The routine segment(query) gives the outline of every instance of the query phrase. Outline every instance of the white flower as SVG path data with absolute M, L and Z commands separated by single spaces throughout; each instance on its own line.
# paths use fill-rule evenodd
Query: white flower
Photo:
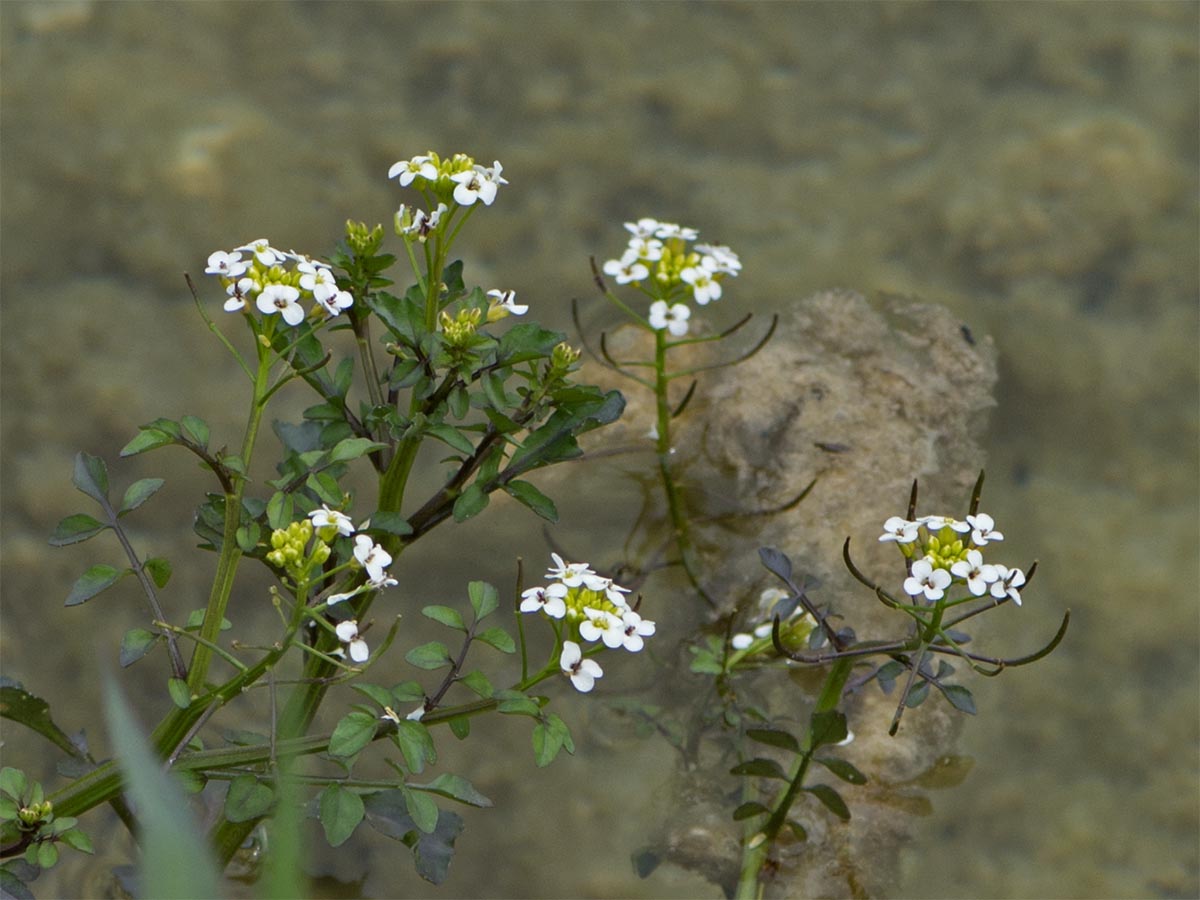
M 678 238 L 685 240 L 695 240 L 698 236 L 698 232 L 695 228 L 685 227 L 672 223 L 660 222 L 654 233 L 656 237 L 663 239 Z
M 929 559 L 923 558 L 913 563 L 910 577 L 906 578 L 904 585 L 905 592 L 912 596 L 918 596 L 923 593 L 927 600 L 934 601 L 941 599 L 944 595 L 945 588 L 951 584 L 952 578 L 950 571 L 940 568 L 934 568 Z
M 314 510 L 308 514 L 314 528 L 334 527 L 343 536 L 350 536 L 354 531 L 353 523 L 349 516 L 337 510 L 333 510 L 323 503 L 320 508 Z
M 950 520 L 943 516 L 933 515 L 927 515 L 917 518 L 918 524 L 924 525 L 931 534 L 935 534 L 948 524 Z
M 1017 568 L 1010 569 L 998 564 L 994 566 L 996 574 L 996 579 L 991 585 L 990 594 L 997 599 L 1010 598 L 1016 605 L 1021 606 L 1021 597 L 1018 589 L 1025 584 L 1025 575 L 1021 569 Z
M 293 326 L 299 325 L 305 317 L 304 308 L 297 302 L 300 294 L 298 289 L 289 285 L 275 284 L 267 284 L 259 294 L 256 301 L 257 307 L 265 314 L 279 313 L 287 324 Z
M 648 321 L 651 327 L 657 330 L 667 329 L 672 335 L 678 337 L 686 334 L 689 327 L 690 308 L 680 302 L 668 307 L 667 301 L 659 300 L 651 304 L 649 311 Z
M 624 224 L 625 229 L 629 231 L 636 239 L 645 239 L 654 237 L 660 226 L 659 222 L 652 218 L 641 218 L 635 223 L 628 222 Z
M 241 260 L 241 253 L 236 251 L 229 253 L 222 251 L 218 251 L 211 254 L 208 258 L 205 273 L 210 274 L 215 274 L 235 279 L 244 273 L 249 267 L 249 262 Z
M 428 155 L 420 155 L 408 160 L 399 161 L 392 165 L 388 172 L 388 178 L 398 178 L 400 186 L 409 186 L 417 176 L 433 181 L 437 179 L 439 173 Z
M 1004 537 L 1002 533 L 994 530 L 995 523 L 991 516 L 982 513 L 977 515 L 967 515 L 967 521 L 972 532 L 972 542 L 977 546 L 981 547 L 992 541 L 1003 541 Z
M 566 613 L 566 606 L 563 598 L 568 594 L 568 588 L 559 582 L 548 586 L 541 586 L 530 588 L 522 592 L 522 601 L 519 608 L 521 612 L 526 613 L 542 610 L 548 616 L 555 619 L 562 619 Z
M 695 244 L 694 250 L 702 254 L 702 265 L 714 271 L 736 276 L 742 270 L 742 265 L 738 256 L 729 247 L 722 245 Z
M 611 613 L 590 607 L 585 607 L 584 612 L 587 618 L 580 626 L 580 636 L 586 640 L 591 641 L 602 640 L 605 645 L 611 649 L 621 646 L 625 639 L 622 620 Z
M 357 620 L 347 620 L 337 624 L 335 630 L 339 640 L 346 644 L 351 660 L 361 663 L 367 660 L 369 655 L 369 649 L 365 641 L 359 637 Z
M 286 259 L 286 254 L 271 247 L 267 239 L 258 239 L 235 249 L 240 252 L 248 252 L 253 253 L 257 260 L 264 266 L 269 267 L 282 262 Z
M 563 647 L 560 657 L 560 666 L 563 672 L 569 676 L 572 683 L 578 691 L 586 693 L 592 690 L 596 680 L 603 676 L 603 672 L 599 664 L 591 659 L 584 659 L 579 645 L 572 641 L 564 641 Z
M 556 579 L 569 588 L 584 586 L 588 589 L 598 592 L 605 592 L 612 583 L 611 580 L 597 574 L 585 563 L 565 563 L 563 559 L 553 552 L 551 556 L 555 566 L 547 570 L 546 578 L 551 579 Z
M 635 236 L 629 241 L 627 252 L 642 260 L 649 261 L 656 261 L 662 258 L 663 242 L 659 240 L 643 236 Z
M 739 633 L 732 636 L 730 643 L 733 649 L 738 650 L 742 650 L 747 648 L 753 644 L 755 639 L 751 634 L 743 633 Z
M 603 267 L 604 273 L 614 277 L 618 284 L 625 284 L 645 280 L 649 275 L 649 269 L 639 261 L 637 257 L 628 252 L 619 259 L 614 259 L 606 261 Z
M 456 183 L 453 195 L 455 201 L 462 206 L 471 206 L 479 199 L 487 206 L 491 205 L 495 198 L 499 185 L 508 183 L 500 175 L 502 168 L 498 160 L 491 169 L 476 165 L 471 170 L 457 173 L 449 177 Z
M 917 538 L 919 526 L 917 522 L 911 522 L 898 516 L 893 516 L 884 521 L 884 534 L 879 537 L 880 542 L 894 541 L 900 543 L 911 543 Z
M 330 268 L 310 260 L 299 262 L 296 268 L 302 274 L 298 285 L 304 290 L 311 292 L 318 302 L 322 302 L 338 293 L 338 288 L 334 274 Z
M 977 549 L 967 550 L 966 559 L 955 562 L 951 567 L 951 573 L 965 581 L 971 593 L 975 596 L 981 596 L 988 591 L 988 585 L 996 581 L 997 574 L 995 566 L 983 563 L 983 556 Z
M 392 557 L 379 545 L 374 543 L 368 535 L 358 534 L 355 538 L 354 556 L 367 572 L 370 579 L 376 582 L 382 582 L 385 577 L 384 570 L 392 561 Z
M 347 291 L 338 291 L 326 298 L 316 297 L 320 305 L 330 317 L 336 316 L 343 310 L 347 309 L 353 305 L 353 295 Z
M 621 619 L 622 631 L 622 644 L 625 649 L 631 652 L 637 652 L 644 648 L 644 637 L 655 635 L 656 622 L 642 619 L 638 613 L 632 610 L 627 610 L 622 613 Z
M 505 291 L 498 289 L 487 291 L 487 296 L 493 298 L 496 302 L 496 306 L 505 310 L 510 314 L 515 315 L 522 315 L 526 313 L 529 307 L 525 305 L 516 304 L 515 299 L 515 291 L 511 290 Z
M 233 312 L 241 311 L 245 306 L 246 299 L 250 294 L 261 292 L 261 285 L 249 276 L 241 278 L 235 282 L 228 285 L 227 292 L 230 297 L 224 304 L 224 311 Z
M 626 598 L 622 595 L 630 593 L 630 589 L 618 585 L 610 579 L 607 579 L 608 583 L 604 590 L 605 595 L 612 604 L 622 609 L 627 608 L 628 604 Z
M 713 277 L 714 272 L 703 266 L 692 266 L 682 269 L 679 278 L 692 286 L 695 299 L 702 306 L 721 297 L 722 291 L 720 284 Z

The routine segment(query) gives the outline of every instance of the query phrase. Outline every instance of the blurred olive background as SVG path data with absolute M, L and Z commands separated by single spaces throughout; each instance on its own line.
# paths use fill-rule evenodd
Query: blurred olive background
M 329 252 L 347 218 L 388 223 L 404 192 L 384 179 L 391 162 L 431 149 L 503 162 L 509 182 L 460 244 L 469 282 L 509 288 L 546 324 L 568 329 L 570 297 L 587 300 L 589 322 L 611 321 L 593 299 L 587 260 L 620 253 L 623 221 L 645 215 L 686 223 L 741 254 L 745 272 L 705 314 L 725 324 L 749 310 L 768 314 L 822 287 L 909 293 L 950 306 L 975 333 L 995 336 L 1002 362 L 985 500 L 1017 558 L 1042 560 L 1024 607 L 995 618 L 994 647 L 1032 648 L 1070 606 L 1073 626 L 1064 647 L 1038 667 L 972 683 L 981 711 L 962 737 L 976 767 L 961 787 L 938 795 L 893 893 L 904 896 L 1185 897 L 1198 894 L 1197 539 L 1198 9 L 1194 3 L 978 4 L 5 3 L 0 6 L 0 221 L 3 672 L 49 700 L 64 728 L 85 727 L 99 756 L 110 748 L 98 708 L 97 665 L 114 671 L 119 636 L 145 615 L 131 587 L 71 610 L 61 602 L 81 570 L 117 555 L 103 540 L 58 551 L 45 544 L 58 519 L 88 507 L 68 482 L 77 449 L 107 457 L 117 486 L 153 474 L 169 486 L 130 522 L 140 545 L 177 562 L 165 600 L 179 611 L 203 606 L 213 559 L 191 554 L 190 513 L 206 483 L 189 460 L 169 451 L 118 464 L 117 453 L 141 423 L 158 416 L 203 415 L 223 440 L 238 441 L 246 390 L 233 364 L 196 318 L 181 273 L 201 274 L 208 253 L 258 238 L 315 255 Z M 499 807 L 469 815 L 445 896 L 716 896 L 696 875 L 665 869 L 639 882 L 628 860 L 656 823 L 671 751 L 612 733 L 593 699 L 564 698 L 581 753 L 534 773 L 524 723 L 507 723 L 447 754 Z M 404 561 L 429 602 L 461 601 L 466 577 L 510 579 L 514 554 L 540 561 L 546 545 L 532 517 L 512 516 Z M 377 897 L 430 892 L 411 872 L 407 851 L 365 830 L 349 846 L 313 855 L 326 891 Z M 632 497 L 589 494 L 587 480 L 565 504 L 568 533 L 617 539 Z M 73 859 L 36 886 L 40 896 L 94 895 L 127 846 L 97 861 Z M 167 704 L 159 659 L 122 673 L 148 724 Z M 3 759 L 51 781 L 55 759 L 5 721 Z M 251 581 L 237 602 L 253 618 L 263 583 Z M 204 299 L 219 316 L 220 287 L 199 277 Z M 293 416 L 309 400 L 297 391 L 283 402 Z

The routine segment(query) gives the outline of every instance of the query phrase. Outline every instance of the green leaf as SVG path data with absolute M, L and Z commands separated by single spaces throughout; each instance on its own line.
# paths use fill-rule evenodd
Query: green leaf
M 481 620 L 497 609 L 498 605 L 498 593 L 495 587 L 488 583 L 480 581 L 469 582 L 468 589 L 469 599 L 477 621 Z
M 453 505 L 453 515 L 456 522 L 462 522 L 476 515 L 487 507 L 489 500 L 488 496 L 477 483 L 473 483 L 460 494 Z
M 466 631 L 466 626 L 459 612 L 452 608 L 442 605 L 430 605 L 422 609 L 423 615 L 448 627 L 461 631 Z
M 261 534 L 261 529 L 257 522 L 251 521 L 239 526 L 235 534 L 235 540 L 240 550 L 244 553 L 250 554 L 257 548 Z
M 414 774 L 420 774 L 427 763 L 431 764 L 437 761 L 436 750 L 431 736 L 427 728 L 420 723 L 403 718 L 397 725 L 396 734 L 392 736 L 404 757 L 407 769 Z
M 191 695 L 189 689 L 185 680 L 178 678 L 170 678 L 168 681 L 168 692 L 174 705 L 180 709 L 187 709 L 190 705 L 192 701 Z
M 292 494 L 276 490 L 267 505 L 267 522 L 273 530 L 284 529 L 293 521 L 294 511 L 294 499 Z
M 719 675 L 723 673 L 724 669 L 722 664 L 715 654 L 709 650 L 697 647 L 688 647 L 689 651 L 694 655 L 689 667 L 689 671 L 699 674 Z
M 127 667 L 146 655 L 157 643 L 161 639 L 160 635 L 142 628 L 133 628 L 126 632 L 122 639 L 119 657 L 119 664 L 123 667 Z
M 562 749 L 569 753 L 573 754 L 575 749 L 568 726 L 557 714 L 549 713 L 534 727 L 532 739 L 536 766 L 543 767 L 549 765 Z
M 814 749 L 822 745 L 835 744 L 847 738 L 848 733 L 845 715 L 837 710 L 830 710 L 822 712 L 814 713 L 811 718 L 810 746 Z
M 474 670 L 458 680 L 483 699 L 490 699 L 494 693 L 494 688 L 490 681 L 482 671 L 478 670 Z
M 466 739 L 470 733 L 470 718 L 467 716 L 458 716 L 449 720 L 448 724 L 455 737 L 460 741 Z
M 451 658 L 447 647 L 442 642 L 432 641 L 413 648 L 406 654 L 405 659 L 411 664 L 421 669 L 432 670 L 451 664 Z
M 227 792 L 224 807 L 224 816 L 232 822 L 245 822 L 264 816 L 270 809 L 274 801 L 274 793 L 270 786 L 259 781 L 255 775 L 245 774 L 236 777 L 231 781 Z
M 165 483 L 164 479 L 158 478 L 145 478 L 137 481 L 130 485 L 126 491 L 118 515 L 122 515 L 135 509 L 144 503 L 160 489 Z
M 965 713 L 972 715 L 976 714 L 976 706 L 972 695 L 968 689 L 960 685 L 937 685 L 948 701 L 956 708 Z
M 0 896 L 10 896 L 16 900 L 36 900 L 35 895 L 29 890 L 28 886 L 7 867 L 0 867 Z
M 342 440 L 330 451 L 329 462 L 334 463 L 344 462 L 352 460 L 379 449 L 384 449 L 389 445 L 360 437 L 354 437 Z
M 494 697 L 498 701 L 496 709 L 498 713 L 513 715 L 525 715 L 537 718 L 541 716 L 541 707 L 535 700 L 518 691 L 512 690 L 504 690 L 495 692 Z
M 456 419 L 460 420 L 464 418 L 469 408 L 469 396 L 466 390 L 460 385 L 456 385 L 450 392 L 446 400 L 447 408 L 451 416 Z
M 61 834 L 60 839 L 69 846 L 78 851 L 89 854 L 94 854 L 94 848 L 90 839 L 86 834 L 79 829 L 72 827 Z
M 390 691 L 383 687 L 378 685 L 356 682 L 350 686 L 370 699 L 380 707 L 390 706 L 393 701 L 392 695 Z
M 426 834 L 432 833 L 436 827 L 439 811 L 435 802 L 429 797 L 419 792 L 410 790 L 406 787 L 401 789 L 404 795 L 407 811 L 419 829 Z
M 145 560 L 143 564 L 143 568 L 150 576 L 156 586 L 161 589 L 165 587 L 171 577 L 172 571 L 172 567 L 170 563 L 167 559 L 159 557 L 153 557 Z
M 139 836 L 142 852 L 140 896 L 160 898 L 211 897 L 222 896 L 218 886 L 218 870 L 210 859 L 209 846 L 191 815 L 191 807 L 177 784 L 162 770 L 162 761 L 151 750 L 127 703 L 112 680 L 106 679 L 106 707 L 108 728 L 124 778 L 124 785 L 138 810 Z
M 106 465 L 102 459 L 81 451 L 76 455 L 72 480 L 76 488 L 91 497 L 103 506 L 107 505 L 107 497 L 109 485 Z
M 493 806 L 492 801 L 477 790 L 468 780 L 457 775 L 447 773 L 437 776 L 432 782 L 423 785 L 410 783 L 406 786 L 415 791 L 425 791 L 441 795 L 465 804 L 481 808 L 487 808 Z
M 504 485 L 504 490 L 511 496 L 527 507 L 540 517 L 551 522 L 558 522 L 558 512 L 554 502 L 531 483 L 525 481 L 513 480 Z
M 348 759 L 358 753 L 374 739 L 377 727 L 377 717 L 363 711 L 355 710 L 343 717 L 335 728 L 329 742 L 328 751 L 331 756 Z
M 732 816 L 734 820 L 743 820 L 764 813 L 768 813 L 769 809 L 761 803 L 750 801 L 742 804 L 735 809 Z
M 513 326 L 501 336 L 497 351 L 497 362 L 504 365 L 509 365 L 530 360 L 541 359 L 550 356 L 555 346 L 567 338 L 564 334 L 547 330 L 534 323 L 520 323 Z
M 857 785 L 865 784 L 868 779 L 864 774 L 849 762 L 835 757 L 813 757 L 819 763 L 839 778 L 849 783 Z
M 344 499 L 342 491 L 336 479 L 327 472 L 317 472 L 309 475 L 305 481 L 305 485 L 317 495 L 322 502 L 332 507 L 340 506 Z
M 180 437 L 180 429 L 179 424 L 169 419 L 161 418 L 145 425 L 139 426 L 139 434 L 132 439 L 120 452 L 121 457 L 131 456 L 177 442 Z
M 201 628 L 206 613 L 205 609 L 201 608 L 191 611 L 185 624 L 186 630 L 197 630 Z M 228 619 L 222 618 L 219 630 L 223 632 L 230 629 L 232 625 Z
M 776 729 L 749 728 L 746 732 L 747 737 L 758 742 L 786 749 L 794 753 L 800 753 L 800 745 L 796 738 L 788 732 Z
M 467 455 L 473 454 L 475 448 L 471 442 L 459 429 L 447 424 L 433 424 L 426 426 L 425 430 L 431 436 L 445 443 L 452 448 Z
M 391 690 L 391 696 L 398 703 L 403 703 L 424 700 L 425 697 L 424 690 L 418 682 L 412 680 L 409 680 L 396 684 Z
M 52 719 L 48 702 L 24 690 L 20 684 L 4 677 L 0 682 L 0 716 L 23 725 L 39 734 L 73 757 L 83 759 L 84 754 L 71 739 Z M 0 790 L 7 792 L 7 787 L 15 776 L 10 774 L 18 770 L 6 768 L 0 771 Z M 19 797 L 20 791 L 11 795 Z
M 412 533 L 411 524 L 398 512 L 377 512 L 370 517 L 370 529 L 380 531 L 399 536 L 404 536 Z
M 850 817 L 850 812 L 841 796 L 832 788 L 826 785 L 817 784 L 801 788 L 811 793 L 819 799 L 821 803 L 843 821 L 848 821 Z
M 108 565 L 98 564 L 86 571 L 75 583 L 65 602 L 66 606 L 80 605 L 110 587 L 123 576 L 130 573 L 130 569 L 118 569 Z
M 210 429 L 207 423 L 199 417 L 187 415 L 181 418 L 182 435 L 192 443 L 202 448 L 207 449 L 210 437 Z
M 734 775 L 766 777 L 784 780 L 789 780 L 787 775 L 776 761 L 764 758 L 756 758 L 736 765 L 729 772 Z
M 517 649 L 514 640 L 503 628 L 493 627 L 475 635 L 474 640 L 482 642 L 491 646 L 503 653 L 513 653 Z
M 793 833 L 795 837 L 799 842 L 803 842 L 807 840 L 807 831 L 798 821 L 788 818 L 785 823 Z
M 28 779 L 24 772 L 12 767 L 3 767 L 0 771 L 0 791 L 19 803 L 22 801 L 28 785 Z
M 436 827 L 432 834 L 421 834 L 414 849 L 417 873 L 424 879 L 435 885 L 439 885 L 447 878 L 449 864 L 453 856 L 455 840 L 464 828 L 464 821 L 456 813 L 448 811 L 440 811 Z
M 57 526 L 49 541 L 52 546 L 64 546 L 84 541 L 111 527 L 89 515 L 83 514 L 75 514 L 62 519 Z
M 331 847 L 338 847 L 349 838 L 362 820 L 365 813 L 364 803 L 359 795 L 336 784 L 331 784 L 320 794 L 319 807 L 319 817 L 327 840 Z
M 59 856 L 59 852 L 56 846 L 49 841 L 36 845 L 36 854 L 37 864 L 41 869 L 46 870 L 53 868 L 57 863 Z

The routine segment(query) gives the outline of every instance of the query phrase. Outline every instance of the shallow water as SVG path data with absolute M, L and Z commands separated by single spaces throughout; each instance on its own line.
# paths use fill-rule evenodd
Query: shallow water
M 179 273 L 201 271 L 208 252 L 260 237 L 316 254 L 329 248 L 347 217 L 388 222 L 401 194 L 383 178 L 392 161 L 430 148 L 502 160 L 511 183 L 462 247 L 472 281 L 513 287 L 547 324 L 568 327 L 567 299 L 591 296 L 587 257 L 616 255 L 623 221 L 646 214 L 688 223 L 740 252 L 746 270 L 710 314 L 722 324 L 829 286 L 918 295 L 950 306 L 976 334 L 993 334 L 1002 356 L 997 408 L 989 437 L 988 504 L 1017 556 L 1042 561 L 1023 609 L 999 619 L 998 646 L 1033 646 L 1068 606 L 1075 617 L 1067 643 L 1042 665 L 973 684 L 982 714 L 967 724 L 961 743 L 976 765 L 961 786 L 938 793 L 893 893 L 904 896 L 1181 897 L 1199 894 L 1197 659 L 1197 325 L 1198 7 L 1194 4 L 459 4 L 2 4 L 2 240 L 3 666 L 105 747 L 91 667 L 140 616 L 134 598 L 64 611 L 60 601 L 81 569 L 108 557 L 98 545 L 52 551 L 44 541 L 60 518 L 81 508 L 68 477 L 77 448 L 114 458 L 139 423 L 159 415 L 200 414 L 232 437 L 240 424 L 239 381 L 192 311 Z M 663 871 L 640 883 L 627 861 L 650 827 L 671 752 L 618 734 L 539 774 L 526 756 L 477 759 L 483 741 L 448 750 L 501 809 L 469 815 L 446 896 L 716 895 L 687 873 Z M 188 514 L 200 485 L 189 463 L 163 455 L 120 467 L 120 480 L 166 473 L 168 492 L 147 507 L 141 537 L 173 550 L 190 545 Z M 388 843 L 367 839 L 364 852 L 326 854 L 321 864 L 368 896 L 426 893 Z M 541 534 L 471 527 L 465 539 L 488 543 L 501 579 L 513 554 L 539 558 Z M 575 500 L 577 521 L 616 530 L 636 501 L 635 497 Z M 201 606 L 207 570 L 176 573 L 178 603 Z M 40 896 L 86 892 L 87 872 L 68 867 Z M 562 706 L 580 736 L 601 711 L 574 701 Z M 456 571 L 422 586 L 445 600 L 461 590 Z M 5 764 L 21 763 L 26 743 L 5 724 Z M 524 732 L 501 722 L 497 746 L 523 747 Z

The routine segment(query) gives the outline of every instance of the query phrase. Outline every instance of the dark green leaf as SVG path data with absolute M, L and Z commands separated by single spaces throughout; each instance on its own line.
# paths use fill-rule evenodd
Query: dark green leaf
M 791 830 L 798 841 L 803 842 L 807 840 L 807 833 L 805 828 L 798 822 L 792 819 L 787 819 L 785 823 Z
M 422 669 L 432 670 L 451 664 L 451 658 L 447 647 L 441 642 L 433 641 L 415 647 L 406 654 L 405 658 L 409 663 Z
M 377 512 L 370 517 L 370 529 L 380 531 L 399 536 L 404 536 L 412 533 L 412 528 L 405 518 L 401 514 L 394 512 Z
M 467 687 L 482 698 L 487 699 L 493 695 L 494 689 L 490 681 L 482 671 L 474 670 L 461 678 L 460 681 Z
M 342 491 L 335 478 L 327 472 L 311 473 L 305 481 L 305 485 L 316 494 L 319 500 L 332 507 L 340 506 L 344 500 Z
M 498 700 L 496 709 L 500 714 L 519 715 L 525 715 L 535 717 L 539 717 L 541 713 L 541 707 L 536 701 L 515 691 L 500 691 L 493 694 Z
M 468 438 L 456 427 L 445 424 L 433 424 L 426 427 L 427 433 L 463 454 L 469 455 L 474 452 L 474 446 Z
M 476 621 L 481 620 L 491 614 L 498 606 L 498 592 L 491 584 L 480 581 L 471 581 L 468 586 L 469 599 L 475 614 Z
M 800 753 L 800 746 L 795 737 L 788 732 L 776 729 L 751 728 L 746 731 L 747 737 L 758 742 L 786 749 L 796 753 Z
M 497 351 L 497 362 L 503 365 L 511 365 L 524 361 L 547 358 L 552 352 L 554 347 L 566 339 L 564 334 L 547 330 L 534 323 L 520 323 L 513 326 L 501 336 Z
M 68 829 L 61 834 L 61 840 L 69 846 L 78 851 L 89 854 L 94 854 L 94 848 L 88 836 L 83 832 L 77 828 L 73 828 Z
M 453 506 L 453 515 L 456 522 L 462 522 L 478 514 L 488 505 L 489 497 L 477 483 L 473 483 L 457 498 Z
M 454 843 L 464 826 L 462 818 L 452 811 L 441 811 L 438 817 L 437 825 L 432 834 L 422 834 L 418 840 L 414 849 L 416 857 L 416 870 L 421 877 L 435 885 L 442 884 L 448 873 L 448 867 L 454 852 Z
M 207 449 L 210 436 L 210 430 L 208 425 L 204 420 L 197 417 L 188 415 L 181 418 L 182 436 L 201 448 Z
M 389 445 L 360 437 L 354 437 L 340 441 L 329 453 L 329 462 L 333 463 L 344 462 L 352 460 L 379 449 L 384 449 Z
M 787 781 L 788 777 L 776 761 L 764 758 L 756 758 L 736 765 L 729 772 L 734 775 L 776 778 Z
M 167 559 L 159 557 L 152 557 L 145 560 L 143 564 L 143 568 L 150 576 L 156 587 L 160 588 L 164 588 L 169 581 L 172 573 L 172 567 L 170 563 Z
M 769 547 L 760 547 L 759 554 L 763 566 L 785 582 L 790 582 L 792 577 L 792 566 L 788 557 L 777 549 Z
M 960 685 L 939 685 L 940 690 L 949 702 L 956 708 L 965 713 L 972 715 L 976 714 L 976 706 L 972 695 L 968 689 Z
M 393 701 L 392 693 L 383 687 L 378 685 L 356 682 L 351 687 L 369 698 L 380 707 L 390 706 Z
M 916 708 L 927 698 L 929 690 L 929 682 L 923 681 L 910 691 L 906 699 L 906 706 L 909 708 Z
M 230 782 L 224 805 L 224 815 L 231 822 L 245 822 L 264 816 L 270 809 L 274 801 L 274 794 L 270 786 L 261 782 L 254 775 L 247 774 L 237 776 Z
M 849 820 L 850 813 L 843 799 L 833 788 L 826 785 L 818 785 L 804 786 L 803 790 L 810 792 L 824 805 L 839 818 L 845 821 Z
M 292 494 L 276 490 L 267 505 L 267 521 L 270 527 L 275 530 L 284 529 L 293 521 L 294 511 L 294 499 Z
M 532 484 L 525 481 L 513 480 L 504 485 L 505 491 L 540 517 L 551 522 L 558 522 L 558 512 L 553 501 Z
M 457 775 L 446 773 L 438 776 L 432 782 L 423 785 L 410 783 L 406 786 L 416 791 L 425 791 L 441 795 L 475 807 L 486 808 L 493 806 L 492 801 L 478 791 L 474 787 L 468 780 Z
M 147 654 L 161 638 L 159 634 L 140 628 L 133 628 L 125 633 L 122 639 L 119 657 L 119 662 L 122 667 L 126 667 L 132 664 Z
M 192 699 L 187 683 L 183 679 L 177 678 L 170 678 L 168 681 L 168 692 L 174 705 L 180 709 L 186 709 L 190 706 Z
M 493 627 L 475 635 L 475 640 L 489 645 L 503 653 L 513 653 L 517 649 L 514 640 L 503 628 Z
M 459 384 L 454 387 L 450 392 L 446 401 L 449 414 L 454 418 L 459 420 L 463 419 L 469 408 L 469 396 L 466 390 Z
M 83 603 L 105 590 L 125 575 L 130 573 L 130 569 L 119 569 L 101 563 L 88 569 L 75 583 L 65 602 L 66 607 Z
M 407 811 L 419 830 L 427 834 L 432 833 L 436 827 L 439 811 L 435 802 L 429 797 L 422 793 L 403 787 L 401 789 L 404 795 Z
M 85 514 L 76 514 L 67 517 L 60 521 L 49 541 L 52 546 L 63 546 L 84 541 L 110 527 L 90 516 Z
M 166 483 L 162 478 L 147 478 L 138 480 L 129 486 L 124 495 L 118 515 L 122 515 L 135 509 L 145 502 Z
M 815 757 L 816 761 L 822 765 L 839 778 L 849 783 L 857 785 L 865 784 L 868 779 L 863 773 L 850 763 L 842 759 L 831 757 Z
M 82 492 L 91 497 L 103 506 L 107 503 L 108 483 L 107 469 L 103 459 L 93 456 L 81 451 L 76 455 L 72 480 L 73 484 Z
M 356 709 L 343 717 L 339 722 L 331 736 L 328 749 L 329 755 L 340 758 L 348 758 L 354 756 L 374 739 L 377 726 L 377 717 Z
M 414 701 L 423 700 L 425 696 L 423 689 L 420 684 L 412 680 L 408 680 L 395 685 L 391 690 L 392 698 L 398 703 L 404 703 Z
M 365 812 L 363 800 L 358 794 L 335 784 L 331 784 L 320 794 L 319 809 L 319 816 L 327 841 L 331 847 L 338 847 L 349 838 L 362 820 Z
M 452 608 L 441 605 L 430 605 L 422 609 L 423 615 L 448 627 L 466 632 L 466 626 L 459 612 Z
M 760 814 L 769 812 L 768 808 L 761 803 L 751 801 L 742 804 L 735 809 L 732 816 L 734 820 L 743 820 Z
M 0 683 L 0 716 L 23 725 L 39 734 L 73 757 L 82 759 L 84 755 L 71 738 L 55 724 L 50 714 L 49 704 L 43 699 L 25 691 L 20 684 L 9 679 L 3 679 Z M 6 778 L 0 781 L 0 789 L 6 789 L 9 785 Z M 1 771 L 9 778 L 14 777 L 7 774 L 16 770 L 6 768 Z
M 838 743 L 846 738 L 848 733 L 844 714 L 836 710 L 830 710 L 813 714 L 811 721 L 810 745 L 814 749 L 823 745 Z
M 412 720 L 402 719 L 398 724 L 394 740 L 404 756 L 406 768 L 413 774 L 421 774 L 426 764 L 436 763 L 437 755 L 431 735 L 425 726 Z

